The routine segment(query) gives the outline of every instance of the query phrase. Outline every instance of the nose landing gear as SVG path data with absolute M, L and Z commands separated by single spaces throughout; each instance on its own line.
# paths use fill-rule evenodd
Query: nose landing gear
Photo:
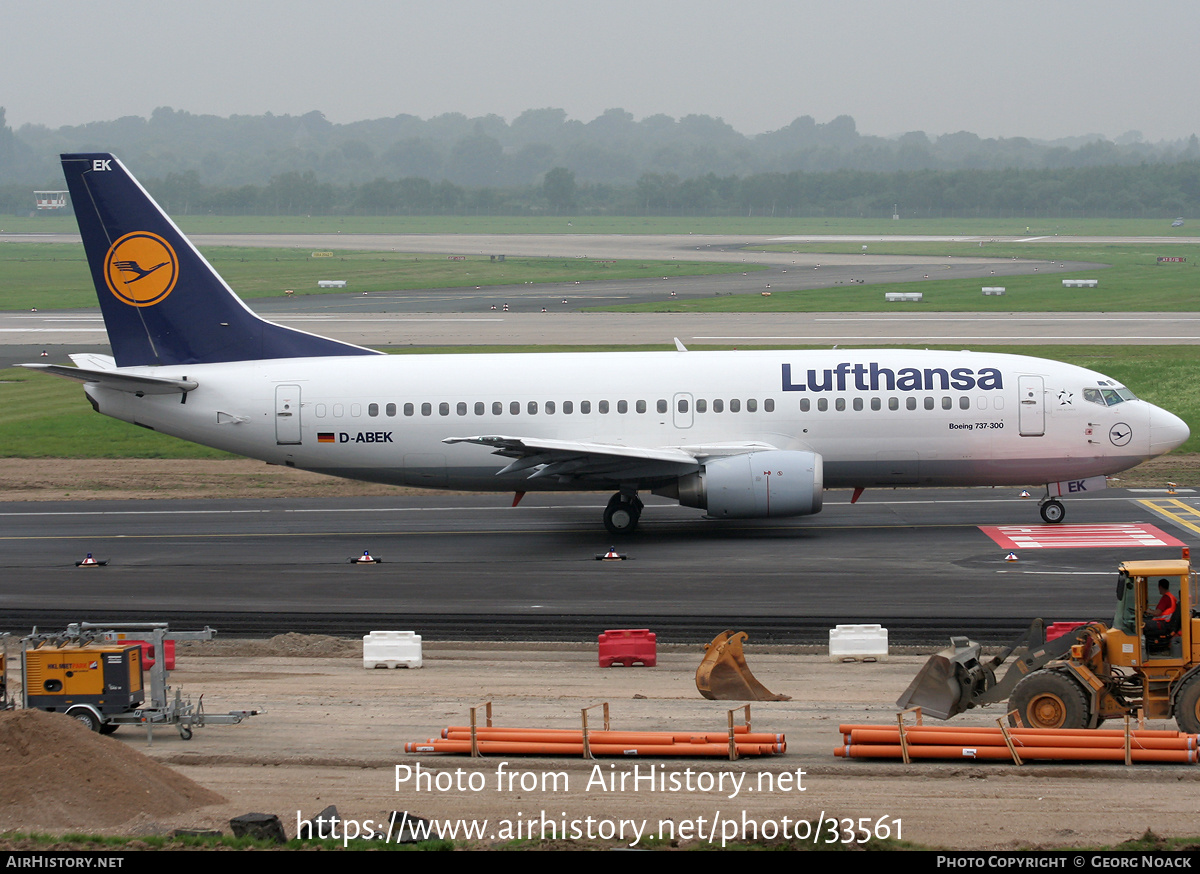
M 1056 524 L 1061 522 L 1065 517 L 1066 512 L 1063 503 L 1056 499 L 1047 497 L 1040 502 L 1039 509 L 1042 519 L 1049 524 Z

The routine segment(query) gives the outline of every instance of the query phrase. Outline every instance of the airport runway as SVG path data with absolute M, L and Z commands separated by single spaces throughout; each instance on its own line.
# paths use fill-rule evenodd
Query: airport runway
M 446 636 L 576 637 L 609 627 L 652 626 L 682 639 L 706 639 L 730 623 L 751 631 L 758 640 L 821 640 L 834 622 L 884 622 L 898 639 L 941 640 L 953 630 L 1000 641 L 1033 618 L 1106 618 L 1111 612 L 1109 579 L 1118 560 L 1178 555 L 1178 546 L 1029 550 L 1014 565 L 980 525 L 1038 523 L 1036 502 L 1016 499 L 1015 490 L 871 491 L 852 508 L 845 493 L 831 493 L 821 516 L 786 521 L 710 522 L 692 510 L 650 501 L 638 535 L 622 546 L 630 560 L 604 564 L 593 559 L 610 545 L 599 518 L 606 495 L 529 496 L 514 510 L 503 495 L 329 501 L 0 504 L 0 623 L 15 631 L 85 619 L 169 619 L 259 633 L 293 630 L 363 633 L 377 627 L 412 627 Z M 789 254 L 747 252 L 770 271 L 683 280 L 304 297 L 255 301 L 253 307 L 281 323 L 367 345 L 670 343 L 673 336 L 695 344 L 1085 343 L 1142 344 L 1200 342 L 1200 314 L 1088 313 L 988 315 L 894 311 L 869 314 L 592 314 L 577 310 L 607 301 L 663 299 L 682 294 L 751 293 L 795 270 Z M 97 310 L 0 314 L 0 363 L 63 358 L 68 351 L 108 351 Z M 1153 513 L 1133 496 L 1113 491 L 1070 504 L 1068 523 L 1153 522 L 1187 543 L 1195 534 Z M 848 263 L 807 265 L 803 281 L 830 284 L 860 278 L 868 265 L 877 277 L 929 269 L 928 264 L 842 255 Z M 613 257 L 641 257 L 674 245 L 676 256 L 729 261 L 731 240 L 703 242 L 617 237 Z M 468 243 L 513 254 L 549 245 L 580 246 L 576 237 L 525 240 L 513 237 Z M 72 563 L 90 551 L 113 562 L 105 569 L 79 570 Z M 361 569 L 346 562 L 366 548 L 386 563 Z M 342 237 L 318 245 L 364 248 L 364 240 Z M 427 238 L 405 238 L 414 251 L 438 251 Z M 954 272 L 999 269 L 958 259 Z M 578 252 L 604 258 L 611 250 L 589 246 Z M 1034 262 L 1005 262 L 1026 271 Z
M 891 243 L 959 243 L 978 244 L 980 258 L 986 258 L 989 244 L 1028 244 L 1031 258 L 1037 258 L 1038 244 L 1111 244 L 1194 245 L 1200 243 L 1200 236 L 1119 237 L 1093 236 L 864 235 L 808 235 L 616 234 L 305 234 L 285 233 L 281 234 L 193 234 L 188 237 L 198 246 L 233 246 L 327 250 L 392 251 L 422 254 L 496 255 L 559 258 L 683 260 L 757 263 L 775 265 L 869 263 L 878 258 L 881 263 L 941 263 L 958 260 L 974 260 L 965 257 L 943 258 L 920 256 L 872 255 L 871 247 Z M 822 243 L 857 244 L 864 248 L 853 254 L 816 254 L 781 251 L 765 252 L 751 251 L 755 246 L 778 248 Z M 24 234 L 0 232 L 0 242 L 80 243 L 78 233 Z
M 1032 314 L 912 313 L 769 313 L 747 314 L 621 313 L 510 313 L 430 314 L 378 311 L 378 297 L 350 299 L 340 296 L 292 299 L 277 307 L 273 302 L 254 301 L 255 309 L 269 319 L 303 330 L 370 347 L 486 345 L 630 345 L 657 344 L 670 349 L 675 336 L 690 345 L 839 345 L 954 344 L 966 348 L 998 344 L 1096 344 L 1129 346 L 1200 343 L 1200 313 L 1042 313 Z M 0 368 L 38 359 L 44 350 L 50 362 L 66 362 L 69 352 L 110 352 L 98 310 L 0 313 Z
M 1114 567 L 1121 560 L 1179 557 L 1179 545 L 1020 549 L 1018 562 L 1004 561 L 1008 550 L 987 536 L 979 526 L 1040 524 L 1035 500 L 1021 500 L 1014 489 L 870 490 L 852 507 L 847 492 L 830 492 L 821 515 L 793 520 L 721 522 L 703 520 L 699 513 L 650 498 L 639 533 L 616 544 L 628 561 L 596 561 L 612 545 L 600 522 L 604 495 L 530 495 L 514 510 L 506 495 L 325 500 L 1 504 L 0 624 L 12 631 L 82 620 L 165 618 L 188 624 L 208 623 L 229 632 L 333 631 L 359 635 L 375 628 L 411 628 L 438 637 L 586 638 L 606 627 L 652 627 L 674 642 L 707 639 L 728 625 L 751 630 L 759 641 L 822 642 L 833 623 L 883 623 L 897 642 L 939 642 L 957 630 L 985 640 L 1007 640 L 1037 616 L 1052 620 L 1111 618 Z M 1180 542 L 1196 545 L 1200 534 L 1139 502 L 1158 493 L 1113 490 L 1069 502 L 1068 525 L 1144 522 Z M 366 548 L 384 563 L 362 568 L 348 563 Z M 73 565 L 89 551 L 110 566 L 83 570 Z M 1199 503 L 1188 490 L 1174 500 Z

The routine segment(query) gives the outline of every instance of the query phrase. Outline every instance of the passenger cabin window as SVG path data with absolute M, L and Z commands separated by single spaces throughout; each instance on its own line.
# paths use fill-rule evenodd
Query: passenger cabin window
M 379 413 L 379 407 L 377 403 L 372 403 L 368 405 L 368 416 L 373 417 L 378 417 Z
M 387 417 L 395 417 L 397 414 L 397 405 L 394 403 L 387 403 L 385 410 Z
M 661 414 L 664 414 L 668 412 L 668 404 L 667 400 L 663 399 L 659 399 L 656 404 L 657 412 Z
M 564 401 L 562 407 L 562 413 L 568 415 L 573 413 L 573 401 Z
M 410 417 L 413 416 L 415 411 L 413 403 L 405 403 L 403 406 L 403 414 Z
M 456 411 L 457 415 L 462 416 L 466 416 L 468 411 L 468 407 L 466 402 L 458 402 L 456 406 Z
M 591 413 L 591 402 L 586 400 L 580 402 L 580 413 L 585 415 Z
M 601 414 L 609 414 L 609 401 L 605 400 L 598 401 L 598 412 Z
M 618 414 L 626 414 L 628 411 L 628 405 L 627 401 L 623 400 L 619 400 L 617 403 L 617 410 Z

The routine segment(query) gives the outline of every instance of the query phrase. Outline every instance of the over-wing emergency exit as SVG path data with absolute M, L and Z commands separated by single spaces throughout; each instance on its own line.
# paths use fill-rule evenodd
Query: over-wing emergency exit
M 891 486 L 1047 485 L 1040 509 L 1047 522 L 1064 518 L 1058 494 L 1104 486 L 1102 478 L 1174 449 L 1190 436 L 1186 423 L 1101 374 L 1050 360 L 992 353 L 895 350 L 701 352 L 593 353 L 392 356 L 267 322 L 249 310 L 116 158 L 108 154 L 70 154 L 61 158 L 114 355 L 72 355 L 77 366 L 25 365 L 80 382 L 96 411 L 145 427 L 271 463 L 356 479 L 423 487 L 517 492 L 548 490 L 613 491 L 603 521 L 614 534 L 637 528 L 643 491 L 668 497 L 718 518 L 791 517 L 820 512 L 825 488 Z

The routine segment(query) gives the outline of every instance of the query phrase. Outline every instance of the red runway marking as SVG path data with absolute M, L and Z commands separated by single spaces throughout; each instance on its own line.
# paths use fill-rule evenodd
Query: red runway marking
M 1128 524 L 996 526 L 980 526 L 980 530 L 1000 546 L 1006 549 L 1029 548 L 1082 548 L 1158 546 L 1184 546 L 1182 542 L 1149 524 L 1132 523 Z

